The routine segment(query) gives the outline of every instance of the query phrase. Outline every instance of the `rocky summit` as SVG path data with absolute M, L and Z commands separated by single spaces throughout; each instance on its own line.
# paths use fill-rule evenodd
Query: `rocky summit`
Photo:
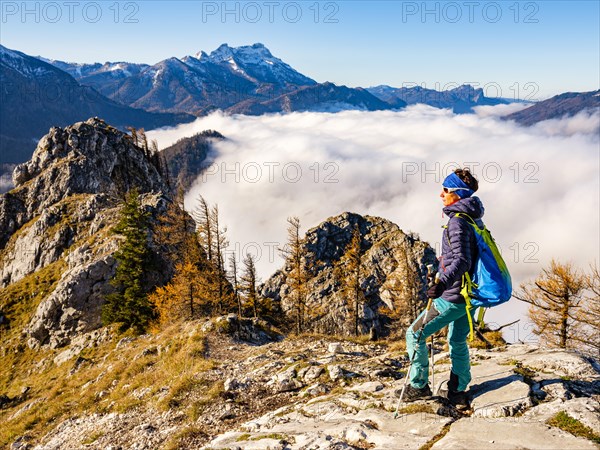
M 346 212 L 328 219 L 316 227 L 309 230 L 303 240 L 306 253 L 305 262 L 309 267 L 307 285 L 308 296 L 306 302 L 307 308 L 315 313 L 309 320 L 308 327 L 323 333 L 352 334 L 352 323 L 348 319 L 355 307 L 339 281 L 339 270 L 345 270 L 340 262 L 352 239 L 353 230 L 357 227 L 361 235 L 362 267 L 359 282 L 366 296 L 359 304 L 359 331 L 364 334 L 372 330 L 379 335 L 387 334 L 388 317 L 380 311 L 383 306 L 393 311 L 398 305 L 394 304 L 393 298 L 410 297 L 416 302 L 425 303 L 425 293 L 427 265 L 432 264 L 437 267 L 435 252 L 430 246 L 413 235 L 405 233 L 395 224 L 385 219 Z M 262 288 L 262 295 L 279 303 L 284 311 L 291 311 L 294 307 L 290 292 L 290 266 L 285 266 L 265 282 Z
M 115 261 L 112 256 L 118 247 L 118 239 L 109 232 L 118 217 L 119 204 L 130 189 L 137 188 L 143 205 L 150 212 L 155 214 L 165 206 L 165 195 L 168 189 L 158 171 L 141 149 L 134 144 L 130 136 L 110 126 L 97 117 L 65 128 L 54 127 L 40 141 L 31 160 L 17 166 L 13 173 L 14 189 L 0 197 L 0 287 L 25 283 L 28 276 L 40 277 L 42 273 L 53 273 L 52 279 L 33 292 L 25 290 L 14 302 L 39 301 L 37 309 L 24 331 L 30 346 L 44 345 L 59 346 L 67 344 L 72 335 L 100 327 L 100 309 L 109 288 L 108 282 L 114 274 Z

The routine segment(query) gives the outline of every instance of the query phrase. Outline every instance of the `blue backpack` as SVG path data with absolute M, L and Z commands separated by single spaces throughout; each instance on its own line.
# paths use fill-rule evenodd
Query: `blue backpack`
M 453 216 L 465 219 L 474 229 L 477 245 L 477 257 L 475 262 L 472 276 L 467 272 L 463 275 L 461 295 L 465 298 L 472 340 L 474 336 L 471 312 L 472 308 L 480 307 L 478 322 L 483 326 L 483 318 L 486 308 L 497 306 L 508 301 L 512 295 L 512 283 L 510 274 L 507 267 L 489 230 L 484 225 L 481 229 L 468 214 L 458 213 Z

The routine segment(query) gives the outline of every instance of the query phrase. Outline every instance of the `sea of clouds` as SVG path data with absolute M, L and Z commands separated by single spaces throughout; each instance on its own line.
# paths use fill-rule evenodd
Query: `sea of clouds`
M 239 261 L 247 252 L 256 256 L 259 275 L 263 281 L 283 264 L 277 248 L 285 245 L 287 217 L 299 216 L 303 233 L 330 217 L 346 211 L 383 217 L 396 223 L 404 230 L 416 232 L 439 251 L 443 225 L 448 221 L 441 213 L 440 183 L 447 174 L 458 167 L 469 166 L 480 182 L 479 196 L 486 207 L 484 220 L 499 244 L 513 276 L 514 287 L 536 276 L 553 257 L 585 269 L 600 258 L 600 114 L 581 114 L 570 118 L 546 121 L 531 127 L 523 127 L 499 117 L 526 105 L 516 105 L 476 108 L 476 114 L 460 115 L 423 105 L 415 105 L 400 111 L 318 113 L 310 112 L 261 116 L 231 116 L 215 113 L 174 129 L 155 130 L 147 134 L 163 148 L 182 138 L 210 128 L 220 132 L 228 139 L 216 143 L 206 170 L 186 195 L 186 208 L 192 211 L 200 194 L 211 204 L 218 204 L 221 222 L 226 225 L 231 249 Z M 510 340 L 531 339 L 530 326 L 525 319 L 526 305 L 513 301 L 488 312 L 487 320 L 506 324 L 514 317 L 522 317 L 521 325 L 505 332 Z

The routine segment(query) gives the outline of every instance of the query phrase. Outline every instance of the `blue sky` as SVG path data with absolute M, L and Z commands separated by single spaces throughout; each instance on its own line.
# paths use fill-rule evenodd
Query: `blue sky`
M 600 83 L 600 13 L 598 1 L 498 1 L 417 2 L 405 1 L 353 1 L 319 2 L 267 1 L 245 2 L 153 1 L 119 2 L 114 1 L 38 2 L 2 1 L 1 44 L 29 54 L 76 62 L 128 61 L 154 63 L 171 56 L 181 57 L 202 50 L 210 52 L 223 43 L 236 46 L 262 42 L 276 55 L 301 72 L 317 80 L 364 87 L 382 84 L 397 86 L 419 84 L 429 88 L 442 89 L 469 82 L 484 88 L 487 95 L 541 99 L 566 91 L 598 90 Z

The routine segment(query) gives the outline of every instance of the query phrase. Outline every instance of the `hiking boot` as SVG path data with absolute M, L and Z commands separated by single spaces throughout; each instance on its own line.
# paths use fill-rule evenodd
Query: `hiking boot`
M 405 402 L 411 402 L 422 399 L 426 399 L 432 396 L 432 393 L 428 385 L 422 388 L 416 388 L 409 384 L 406 387 L 402 400 Z M 402 392 L 402 388 L 396 391 L 396 394 L 399 398 Z
M 451 404 L 455 406 L 469 406 L 469 401 L 468 394 L 464 391 L 449 391 L 446 397 Z
M 450 374 L 450 379 L 446 383 L 446 385 L 438 390 L 438 395 L 447 399 L 452 405 L 457 406 L 469 406 L 469 401 L 467 393 L 464 391 L 457 391 L 458 383 L 458 376 L 452 372 Z

